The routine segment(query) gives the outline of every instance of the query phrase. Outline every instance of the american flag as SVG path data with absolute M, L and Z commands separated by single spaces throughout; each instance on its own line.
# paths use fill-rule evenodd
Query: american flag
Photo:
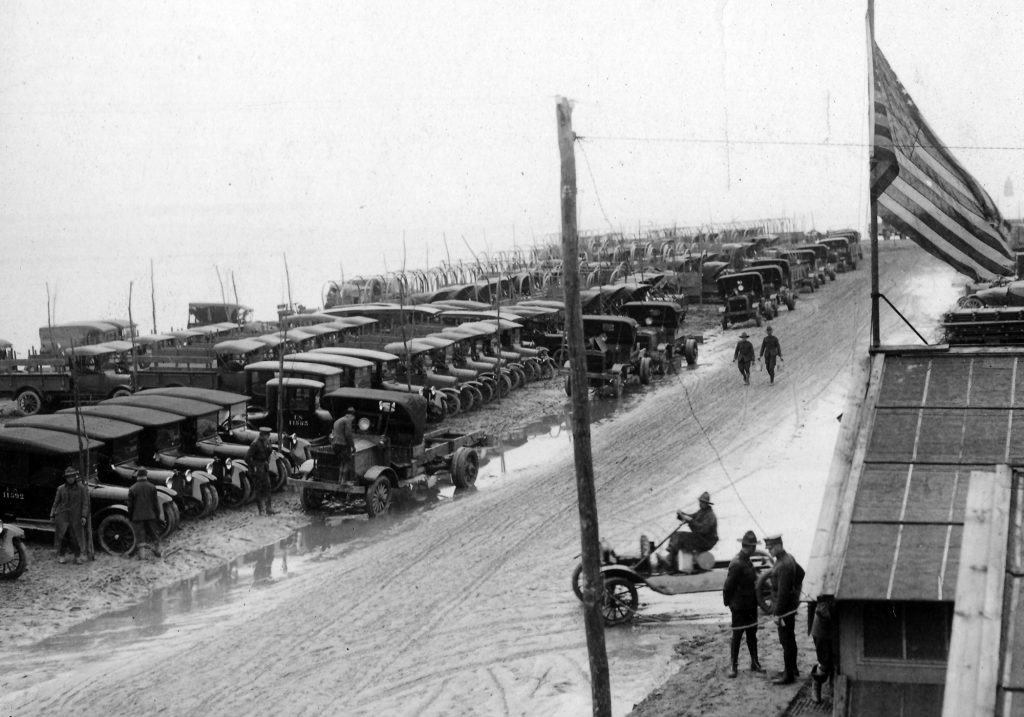
M 1009 246 L 1008 227 L 988 194 L 952 155 L 930 128 L 877 45 L 872 40 L 874 77 L 874 133 L 871 178 L 872 198 L 877 200 L 878 216 L 923 247 L 927 251 L 976 281 L 1014 273 L 1013 253 Z

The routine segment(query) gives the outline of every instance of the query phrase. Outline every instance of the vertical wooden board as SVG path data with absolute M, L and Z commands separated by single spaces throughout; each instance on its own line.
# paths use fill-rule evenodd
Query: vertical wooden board
M 918 409 L 895 408 L 879 408 L 875 415 L 867 450 L 864 460 L 871 462 L 908 463 L 913 459 L 918 423 Z
M 1024 465 L 1024 410 L 1013 410 L 1011 419 L 1009 445 L 1006 462 L 1011 465 Z M 1018 394 L 1024 395 L 1024 385 L 1019 385 L 1017 391 Z M 1024 364 L 1024 360 L 1020 363 Z
M 892 578 L 891 594 L 885 597 L 892 600 L 924 600 L 933 601 L 942 599 L 940 581 L 943 576 L 943 558 L 947 551 L 946 547 L 947 527 L 942 525 L 903 524 L 896 559 L 896 568 Z
M 837 598 L 845 600 L 873 600 L 884 599 L 887 591 L 899 526 L 891 524 L 851 523 L 843 569 L 837 592 Z
M 1007 571 L 1014 576 L 1024 575 L 1024 476 L 1019 472 L 1015 471 L 1013 477 L 1013 489 L 1010 518 L 1007 563 Z
M 914 459 L 915 463 L 960 463 L 963 450 L 966 413 L 965 409 L 922 409 L 921 418 Z
M 1024 695 L 1020 692 L 1000 689 L 998 694 L 997 703 L 997 715 L 1000 717 L 1024 717 Z
M 928 383 L 927 395 L 923 404 L 927 407 L 966 407 L 968 402 L 968 384 L 971 371 L 972 358 L 959 356 L 951 357 L 933 357 Z
M 1010 425 L 1010 411 L 1001 409 L 969 410 L 965 429 L 962 462 L 992 466 L 1006 462 L 1007 438 Z
M 921 405 L 924 398 L 925 383 L 931 359 L 924 357 L 906 357 L 890 356 L 886 358 L 879 397 L 878 406 L 901 406 L 916 407 Z
M 857 489 L 852 518 L 853 522 L 896 522 L 900 521 L 903 499 L 903 493 L 912 467 L 905 464 L 865 464 Z

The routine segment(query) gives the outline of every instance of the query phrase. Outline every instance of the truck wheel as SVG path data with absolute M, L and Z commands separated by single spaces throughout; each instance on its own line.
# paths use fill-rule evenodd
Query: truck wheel
M 571 397 L 572 395 L 571 376 L 567 375 L 564 380 L 564 387 L 565 393 L 567 397 Z
M 487 382 L 481 381 L 478 386 L 474 386 L 481 396 L 484 403 L 490 403 L 494 398 L 494 387 Z
M 365 495 L 365 501 L 366 513 L 371 520 L 382 516 L 389 510 L 392 500 L 392 487 L 389 479 L 385 476 L 381 476 L 376 479 L 366 488 Z
M 220 497 L 213 483 L 208 483 L 200 487 L 203 495 L 203 503 L 205 506 L 209 506 L 209 513 L 214 513 L 219 506 Z
M 136 537 L 131 522 L 124 516 L 120 514 L 112 514 L 105 517 L 100 523 L 96 533 L 99 546 L 104 552 L 114 555 L 123 555 L 129 552 L 135 547 Z
M 646 385 L 650 383 L 651 377 L 651 362 L 650 357 L 644 356 L 646 357 L 641 358 L 638 371 L 641 384 Z
M 165 539 L 176 531 L 180 524 L 180 512 L 177 506 L 172 502 L 165 504 L 164 513 L 164 518 L 160 522 L 160 538 Z
M 281 492 L 287 485 L 287 480 L 290 475 L 291 471 L 290 463 L 282 457 L 279 457 L 276 462 L 276 475 L 272 487 L 272 492 Z
M 574 569 L 572 573 L 571 582 L 572 590 L 576 597 L 581 601 L 583 601 L 581 584 L 580 584 L 582 573 L 582 564 L 580 561 Z
M 247 474 L 240 474 L 240 485 L 236 486 L 226 479 L 220 483 L 221 500 L 227 508 L 237 508 L 245 504 L 252 494 L 252 489 Z
M 307 511 L 315 511 L 321 509 L 329 494 L 326 491 L 305 487 L 300 488 L 300 502 L 303 509 Z
M 127 396 L 133 395 L 130 389 L 126 387 L 119 387 L 110 394 L 110 398 L 115 398 Z
M 33 388 L 27 388 L 19 392 L 15 398 L 18 408 L 24 415 L 29 416 L 38 414 L 43 409 L 43 398 L 39 391 Z
M 461 400 L 456 396 L 446 394 L 443 398 L 445 413 L 448 418 L 456 415 L 461 412 L 462 408 Z
M 519 366 L 514 365 L 509 367 L 509 372 L 514 378 L 514 387 L 517 389 L 524 387 L 527 382 L 526 372 Z
M 527 382 L 535 382 L 539 377 L 539 370 L 536 364 L 532 361 L 528 361 L 523 363 L 523 369 Z
M 512 382 L 508 375 L 502 374 L 495 379 L 498 381 L 498 391 L 500 398 L 506 398 L 509 394 L 512 388 Z
M 540 378 L 543 380 L 547 380 L 553 378 L 556 372 L 556 362 L 549 357 L 541 361 L 541 369 Z
M 16 579 L 25 571 L 27 564 L 27 553 L 22 540 L 16 538 L 13 542 L 14 551 L 10 560 L 0 563 L 0 580 L 12 580 Z
M 770 571 L 766 570 L 758 576 L 755 585 L 755 596 L 758 605 L 765 614 L 772 614 L 774 603 L 770 578 Z
M 687 339 L 684 345 L 684 356 L 688 367 L 692 367 L 696 365 L 699 351 L 697 342 L 693 339 Z
M 604 598 L 600 609 L 606 625 L 615 625 L 623 623 L 631 619 L 638 607 L 638 597 L 636 588 L 628 579 L 618 576 L 605 577 L 604 590 Z
M 479 456 L 475 450 L 467 447 L 460 447 L 456 451 L 453 457 L 451 467 L 451 476 L 453 484 L 458 488 L 467 488 L 474 485 L 478 475 L 479 467 Z
M 466 385 L 464 385 L 459 388 L 459 399 L 461 406 L 461 411 L 468 412 L 477 407 L 476 397 L 470 387 Z

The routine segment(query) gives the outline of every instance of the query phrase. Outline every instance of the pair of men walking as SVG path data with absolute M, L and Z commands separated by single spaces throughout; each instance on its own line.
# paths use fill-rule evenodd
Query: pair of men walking
M 767 334 L 762 341 L 758 358 L 763 360 L 770 379 L 770 383 L 774 384 L 777 360 L 783 360 L 780 342 L 774 335 L 772 326 L 768 326 L 766 330 Z M 740 334 L 740 340 L 735 347 L 733 360 L 737 363 L 745 384 L 750 385 L 750 372 L 755 356 L 753 344 L 749 341 L 750 335 L 745 331 Z

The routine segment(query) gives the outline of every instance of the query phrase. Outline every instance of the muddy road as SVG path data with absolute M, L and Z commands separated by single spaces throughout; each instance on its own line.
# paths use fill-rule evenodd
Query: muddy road
M 231 575 L 208 574 L 156 595 L 135 609 L 110 615 L 16 652 L 0 643 L 6 674 L 0 677 L 0 711 L 4 714 L 191 714 L 582 715 L 591 713 L 587 652 L 579 605 L 568 587 L 580 546 L 570 430 L 557 416 L 525 444 L 487 461 L 475 490 L 375 522 L 335 517 L 267 550 Z M 870 314 L 868 261 L 800 301 L 773 323 L 786 357 L 774 386 L 755 368 L 751 386 L 744 386 L 731 360 L 738 329 L 708 337 L 696 368 L 658 381 L 642 394 L 626 395 L 618 409 L 591 427 L 602 536 L 632 553 L 642 533 L 658 541 L 674 527 L 677 507 L 693 508 L 699 492 L 710 491 L 719 519 L 721 540 L 715 554 L 730 555 L 743 531 L 782 532 L 797 559 L 805 563 L 854 359 L 866 355 Z M 717 595 L 662 597 L 642 589 L 640 616 L 634 625 L 606 631 L 615 715 L 625 714 L 670 673 L 680 620 L 718 623 L 725 614 Z M 937 317 L 957 296 L 956 276 L 908 244 L 882 246 L 882 291 L 933 341 Z M 916 339 L 889 310 L 882 309 L 884 343 L 914 343 Z M 764 329 L 747 328 L 758 346 Z

